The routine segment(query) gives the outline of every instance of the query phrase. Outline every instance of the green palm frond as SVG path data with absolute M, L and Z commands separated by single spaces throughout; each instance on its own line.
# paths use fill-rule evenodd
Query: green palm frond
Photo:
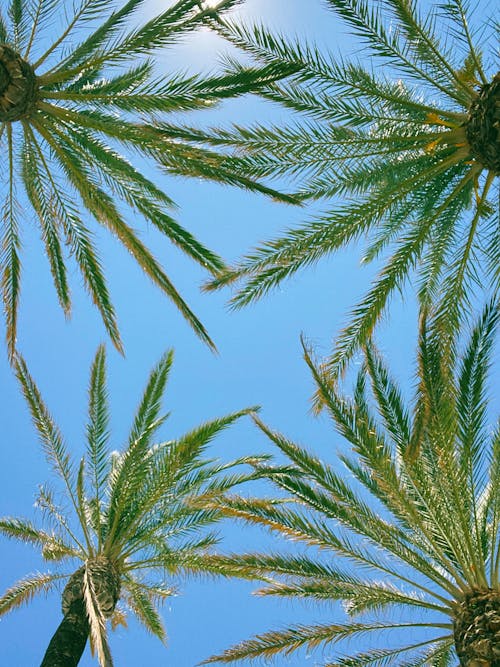
M 454 664 L 450 642 L 440 641 L 435 649 L 435 640 L 419 642 L 411 646 L 408 646 L 401 649 L 378 649 L 373 651 L 360 653 L 353 656 L 339 657 L 335 663 L 328 664 L 324 667 L 361 667 L 367 665 L 371 667 L 385 667 L 386 665 L 395 664 L 393 661 L 405 656 L 410 651 L 418 650 L 427 647 L 426 650 L 419 652 L 417 657 L 399 664 L 403 664 L 407 667 L 423 667 L 431 664 L 436 667 L 449 667 Z
M 90 470 L 90 481 L 92 490 L 95 495 L 92 501 L 95 514 L 93 520 L 100 544 L 102 540 L 101 528 L 102 520 L 102 503 L 104 498 L 105 488 L 109 467 L 109 452 L 108 447 L 109 429 L 109 421 L 108 402 L 106 390 L 105 361 L 105 348 L 100 345 L 92 366 L 89 387 L 89 417 L 87 427 L 87 441 L 88 445 L 87 454 Z
M 64 482 L 70 496 L 75 497 L 75 482 L 74 467 L 71 462 L 69 454 L 60 431 L 49 412 L 43 400 L 39 390 L 29 372 L 25 361 L 19 356 L 16 365 L 16 373 L 33 420 L 46 455 L 54 469 Z
M 208 659 L 201 664 L 236 662 L 240 660 L 257 658 L 261 657 L 270 658 L 282 652 L 286 655 L 300 648 L 305 647 L 312 649 L 323 643 L 332 644 L 346 639 L 357 638 L 361 635 L 372 633 L 376 634 L 388 630 L 411 630 L 424 626 L 444 630 L 449 628 L 451 624 L 441 624 L 397 623 L 391 624 L 377 623 L 369 624 L 351 623 L 343 625 L 294 626 L 281 631 L 275 631 L 260 635 L 256 639 L 246 641 L 226 651 L 220 656 Z M 433 644 L 448 637 L 437 637 L 418 644 L 417 646 L 428 644 Z
M 50 530 L 40 529 L 29 520 L 7 517 L 0 519 L 0 534 L 33 545 L 46 560 L 66 562 L 73 569 L 62 595 L 63 624 L 70 610 L 73 616 L 84 613 L 84 627 L 101 666 L 111 667 L 112 659 L 107 637 L 108 619 L 113 624 L 114 609 L 120 600 L 150 632 L 164 641 L 166 636 L 160 614 L 160 606 L 184 577 L 203 574 L 230 576 L 231 568 L 217 562 L 213 551 L 220 538 L 210 530 L 223 516 L 220 510 L 209 505 L 231 488 L 261 474 L 253 467 L 266 463 L 267 457 L 244 457 L 224 463 L 205 458 L 207 445 L 219 434 L 244 416 L 257 411 L 255 407 L 229 414 L 201 425 L 176 440 L 155 442 L 156 432 L 164 422 L 162 403 L 173 359 L 172 351 L 166 352 L 151 372 L 134 417 L 126 446 L 121 452 L 110 452 L 109 414 L 105 348 L 100 346 L 90 368 L 88 417 L 86 427 L 87 448 L 79 464 L 71 458 L 62 436 L 23 360 L 16 356 L 15 368 L 48 462 L 62 484 L 65 509 L 60 508 L 53 492 L 45 486 L 40 488 L 36 504 Z M 37 593 L 51 590 L 56 583 L 69 575 L 49 574 L 29 576 L 7 590 L 0 600 L 0 614 L 29 601 Z M 75 572 L 75 560 L 80 564 Z
M 207 290 L 235 284 L 237 290 L 229 304 L 241 308 L 261 297 L 300 270 L 357 240 L 368 239 L 363 263 L 382 256 L 386 261 L 368 293 L 352 311 L 352 322 L 340 333 L 331 360 L 331 372 L 340 373 L 353 356 L 369 339 L 395 291 L 403 288 L 409 278 L 415 278 L 419 299 L 426 308 L 438 297 L 441 303 L 439 325 L 453 334 L 463 321 L 470 295 L 485 279 L 476 273 L 481 261 L 488 269 L 488 286 L 498 289 L 498 176 L 500 172 L 500 137 L 498 133 L 498 101 L 500 97 L 500 76 L 481 51 L 479 37 L 472 28 L 468 2 L 432 3 L 430 7 L 407 1 L 328 0 L 327 6 L 339 15 L 364 48 L 367 61 L 336 57 L 310 43 L 271 32 L 261 25 L 241 25 L 223 19 L 213 22 L 218 32 L 265 67 L 282 62 L 297 69 L 291 76 L 266 86 L 259 94 L 294 111 L 299 119 L 287 126 L 266 125 L 238 126 L 203 131 L 188 127 L 172 129 L 182 141 L 234 149 L 243 173 L 253 178 L 276 178 L 291 181 L 302 201 L 321 200 L 326 208 L 305 223 L 259 245 L 236 264 L 207 282 Z M 487 24 L 481 34 L 481 44 L 487 44 L 493 25 Z M 228 70 L 238 71 L 239 65 L 228 60 Z
M 47 593 L 52 589 L 63 579 L 67 578 L 68 575 L 64 575 L 49 573 L 37 574 L 31 575 L 19 581 L 7 590 L 0 599 L 0 614 L 4 614 L 21 605 L 28 603 L 39 593 Z
M 213 503 L 228 516 L 258 525 L 309 548 L 301 553 L 241 554 L 214 556 L 212 568 L 226 569 L 232 576 L 261 579 L 265 584 L 256 594 L 309 601 L 321 605 L 340 602 L 350 621 L 318 625 L 297 625 L 259 635 L 208 659 L 207 663 L 226 663 L 272 657 L 306 648 L 324 647 L 323 665 L 447 665 L 472 665 L 481 660 L 493 666 L 497 660 L 499 634 L 495 624 L 500 612 L 499 547 L 499 487 L 498 430 L 491 432 L 487 387 L 499 317 L 499 302 L 489 302 L 465 343 L 461 338 L 449 346 L 449 336 L 431 323 L 433 311 L 421 327 L 418 364 L 419 381 L 414 401 L 409 404 L 374 346 L 365 347 L 365 361 L 352 388 L 344 392 L 325 370 L 315 363 L 307 347 L 304 352 L 321 400 L 339 433 L 350 444 L 332 465 L 253 418 L 286 460 L 285 464 L 257 463 L 255 468 L 278 489 L 281 500 L 226 495 Z M 341 474 L 338 462 L 345 464 L 348 474 Z
M 295 66 L 274 64 L 243 68 L 236 72 L 190 76 L 173 72 L 159 77 L 151 57 L 161 48 L 168 47 L 229 11 L 239 0 L 225 0 L 208 9 L 197 0 L 179 0 L 144 24 L 134 27 L 144 0 L 127 0 L 120 9 L 107 0 L 81 0 L 68 12 L 54 0 L 35 0 L 31 3 L 10 0 L 0 19 L 0 150 L 6 157 L 6 175 L 0 193 L 2 251 L 0 259 L 1 279 L 9 357 L 14 358 L 21 276 L 22 210 L 31 208 L 38 220 L 58 299 L 66 315 L 72 312 L 67 260 L 74 257 L 114 346 L 123 349 L 115 313 L 90 229 L 96 223 L 104 226 L 126 247 L 152 281 L 173 301 L 199 337 L 213 347 L 208 333 L 175 288 L 152 253 L 127 224 L 118 202 L 156 227 L 167 239 L 214 276 L 225 267 L 220 257 L 192 236 L 170 214 L 173 203 L 154 177 L 143 176 L 143 167 L 134 163 L 141 157 L 164 172 L 202 178 L 253 190 L 291 203 L 297 200 L 242 174 L 238 161 L 228 154 L 174 139 L 168 133 L 167 114 L 211 107 L 224 99 L 251 92 L 295 71 Z M 59 26 L 60 34 L 51 35 L 52 26 Z
M 50 560 L 54 561 L 69 557 L 81 558 L 82 552 L 73 546 L 68 544 L 55 532 L 49 533 L 37 528 L 29 521 L 22 519 L 5 517 L 0 519 L 0 533 L 4 536 L 24 542 L 29 543 L 41 548 L 41 552 L 45 560 Z
M 155 449 L 143 449 L 141 453 L 136 446 L 130 446 L 120 465 L 118 475 L 110 477 L 108 522 L 112 533 L 106 537 L 113 549 L 126 550 L 124 555 L 129 556 L 142 548 L 145 540 L 163 535 L 169 539 L 195 533 L 216 520 L 218 516 L 217 511 L 204 509 L 205 499 L 220 494 L 228 488 L 248 479 L 251 475 L 243 474 L 229 478 L 220 474 L 230 463 L 223 466 L 201 465 L 200 458 L 207 444 L 220 432 L 252 410 L 244 410 L 207 423 L 177 440 L 157 445 Z M 190 498 L 189 504 L 184 501 L 178 503 L 175 498 Z M 236 461 L 237 466 L 247 462 L 247 458 Z M 165 489 L 169 489 L 165 507 Z
M 152 588 L 141 583 L 128 576 L 125 585 L 128 596 L 128 606 L 132 608 L 136 616 L 149 632 L 159 638 L 162 642 L 166 643 L 166 632 L 160 616 L 157 610 L 155 602 L 169 596 L 173 593 L 167 589 Z

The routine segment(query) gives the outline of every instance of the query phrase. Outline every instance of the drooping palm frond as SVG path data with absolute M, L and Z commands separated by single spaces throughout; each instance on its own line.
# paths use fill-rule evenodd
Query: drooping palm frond
M 127 576 L 124 584 L 128 598 L 127 602 L 129 607 L 132 608 L 136 616 L 145 628 L 152 634 L 158 637 L 162 642 L 166 642 L 166 632 L 161 617 L 158 612 L 156 605 L 174 593 L 171 588 L 157 586 L 153 587 L 135 579 L 133 577 Z
M 452 364 L 444 353 L 448 342 L 426 323 L 422 327 L 418 358 L 419 380 L 414 401 L 408 406 L 379 353 L 371 345 L 365 349 L 365 362 L 351 392 L 344 394 L 304 348 L 318 390 L 338 433 L 346 439 L 353 453 L 339 455 L 349 475 L 342 475 L 337 464 L 329 464 L 254 418 L 257 424 L 288 462 L 280 465 L 258 464 L 257 468 L 286 496 L 279 501 L 231 495 L 217 502 L 226 514 L 264 527 L 288 539 L 311 547 L 301 553 L 227 555 L 219 564 L 238 577 L 260 577 L 265 583 L 258 595 L 307 600 L 317 604 L 340 602 L 349 618 L 313 626 L 297 624 L 281 630 L 272 631 L 243 642 L 206 661 L 210 663 L 228 663 L 286 654 L 299 649 L 325 647 L 324 665 L 454 665 L 471 666 L 475 664 L 495 665 L 499 660 L 500 578 L 499 487 L 498 429 L 492 433 L 487 381 L 499 318 L 498 302 L 487 305 L 464 348 Z
M 302 201 L 320 200 L 326 203 L 323 213 L 314 213 L 306 223 L 264 243 L 206 285 L 209 290 L 236 283 L 238 289 L 230 303 L 237 308 L 255 301 L 301 269 L 354 242 L 368 238 L 363 263 L 383 256 L 386 262 L 368 293 L 353 310 L 351 322 L 339 336 L 330 362 L 332 372 L 341 372 L 355 352 L 367 341 L 395 291 L 413 276 L 421 303 L 427 307 L 439 295 L 441 302 L 441 323 L 452 335 L 463 319 L 471 290 L 481 282 L 498 289 L 500 257 L 499 245 L 498 176 L 500 172 L 500 141 L 499 124 L 500 76 L 487 49 L 495 49 L 493 22 L 486 23 L 479 39 L 471 27 L 470 4 L 458 1 L 421 6 L 415 1 L 332 0 L 326 3 L 346 24 L 362 45 L 363 59 L 335 57 L 312 44 L 272 33 L 260 24 L 246 27 L 223 19 L 213 23 L 220 33 L 266 67 L 283 62 L 298 69 L 294 74 L 263 89 L 262 96 L 294 110 L 297 120 L 287 126 L 256 125 L 203 132 L 190 127 L 171 129 L 182 140 L 234 148 L 240 160 L 242 173 L 253 178 L 271 177 L 291 180 Z M 478 276 L 477 267 L 481 261 L 488 276 Z M 229 67 L 237 72 L 239 66 L 231 61 Z
M 83 636 L 82 652 L 88 637 L 101 665 L 112 666 L 112 660 L 107 637 L 107 620 L 112 619 L 119 600 L 150 632 L 164 640 L 165 634 L 159 610 L 164 599 L 173 593 L 180 579 L 191 574 L 226 574 L 223 565 L 214 566 L 212 550 L 219 538 L 209 529 L 222 517 L 221 511 L 205 505 L 236 485 L 258 475 L 239 468 L 264 461 L 265 457 L 245 457 L 224 463 L 204 458 L 207 445 L 224 430 L 256 408 L 239 411 L 203 424 L 177 439 L 163 442 L 154 439 L 165 418 L 160 412 L 174 353 L 168 351 L 151 372 L 133 421 L 127 445 L 122 452 L 108 450 L 109 416 L 104 347 L 97 350 L 90 372 L 88 420 L 86 427 L 87 449 L 79 465 L 71 459 L 62 436 L 23 360 L 17 356 L 15 368 L 48 461 L 62 484 L 68 512 L 59 508 L 52 491 L 42 486 L 36 502 L 51 530 L 43 530 L 24 519 L 6 518 L 0 519 L 0 535 L 34 545 L 48 561 L 68 562 L 70 574 L 37 574 L 21 580 L 0 597 L 0 615 L 28 601 L 36 594 L 50 591 L 60 580 L 65 583 L 62 601 L 64 619 L 49 646 L 52 657 L 57 647 L 59 635 L 77 618 L 81 623 L 80 632 Z
M 224 0 L 210 8 L 196 0 L 177 0 L 150 21 L 133 28 L 145 0 L 129 0 L 117 9 L 111 0 L 81 0 L 70 10 L 51 0 L 37 0 L 30 4 L 12 0 L 0 18 L 0 152 L 6 156 L 0 199 L 2 230 L 1 276 L 9 355 L 11 359 L 15 351 L 21 268 L 22 210 L 31 208 L 38 220 L 58 299 L 67 316 L 72 309 L 66 262 L 68 255 L 75 258 L 90 296 L 100 312 L 111 339 L 119 350 L 122 346 L 117 321 L 91 229 L 93 222 L 103 225 L 125 246 L 151 280 L 173 301 L 199 337 L 213 347 L 206 330 L 176 290 L 160 264 L 128 223 L 131 211 L 153 225 L 177 247 L 215 276 L 225 267 L 221 259 L 175 221 L 170 212 L 174 203 L 152 176 L 144 176 L 142 158 L 166 173 L 201 177 L 262 192 L 278 199 L 294 200 L 240 173 L 232 157 L 171 138 L 163 129 L 166 113 L 210 108 L 220 100 L 249 92 L 292 71 L 288 65 L 248 68 L 229 74 L 193 76 L 170 73 L 159 75 L 151 57 L 159 48 L 169 47 L 235 6 L 239 0 Z
M 21 605 L 30 602 L 34 596 L 40 593 L 47 593 L 59 583 L 63 579 L 68 575 L 63 575 L 51 573 L 37 574 L 31 575 L 22 579 L 17 582 L 5 592 L 0 600 L 0 613 L 4 614 Z

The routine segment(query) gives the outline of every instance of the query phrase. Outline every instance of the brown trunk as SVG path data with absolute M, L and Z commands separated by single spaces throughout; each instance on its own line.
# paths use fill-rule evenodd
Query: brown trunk
M 46 651 L 40 667 L 76 667 L 78 664 L 84 651 L 89 632 L 89 624 L 84 601 L 82 598 L 73 601 L 59 626 L 53 636 Z
M 31 65 L 25 61 L 10 47 L 4 44 L 0 44 L 0 122 L 14 122 L 28 115 L 36 108 L 37 90 L 37 78 Z
M 462 667 L 500 667 L 500 591 L 491 589 L 478 589 L 467 592 L 455 614 L 454 625 L 454 634 L 456 650 Z
M 500 72 L 495 75 L 491 83 L 483 85 L 476 99 L 469 110 L 469 118 L 465 126 L 466 135 L 473 157 L 486 168 L 500 175 Z

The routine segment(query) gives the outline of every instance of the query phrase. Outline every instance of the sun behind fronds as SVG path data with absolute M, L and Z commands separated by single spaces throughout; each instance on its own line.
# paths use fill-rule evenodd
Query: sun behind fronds
M 52 0 L 12 1 L 0 11 L 0 148 L 3 170 L 0 192 L 1 218 L 1 281 L 10 357 L 14 356 L 21 277 L 22 226 L 35 213 L 60 304 L 68 316 L 71 306 L 66 255 L 75 259 L 87 289 L 116 348 L 122 348 L 118 326 L 92 232 L 94 222 L 104 226 L 120 241 L 156 286 L 171 299 L 200 338 L 213 347 L 207 332 L 172 284 L 161 265 L 134 230 L 137 216 L 152 224 L 175 245 L 214 276 L 223 268 L 222 260 L 177 223 L 168 212 L 174 205 L 155 178 L 144 175 L 144 161 L 170 174 L 201 177 L 262 192 L 280 198 L 278 193 L 234 172 L 230 160 L 222 154 L 171 139 L 162 127 L 166 114 L 212 107 L 217 101 L 249 91 L 285 72 L 288 66 L 248 69 L 232 75 L 195 76 L 159 72 L 152 56 L 157 50 L 169 47 L 236 4 L 239 0 L 223 0 L 208 8 L 197 0 L 178 0 L 153 19 L 133 28 L 145 0 L 130 0 L 117 6 L 113 0 L 83 0 L 72 6 Z
M 422 327 L 418 360 L 419 380 L 413 404 L 408 405 L 378 352 L 369 345 L 365 350 L 365 361 L 351 392 L 345 395 L 319 370 L 306 350 L 306 359 L 337 431 L 349 444 L 333 466 L 256 420 L 258 425 L 287 459 L 284 464 L 258 466 L 285 498 L 280 501 L 229 496 L 222 504 L 226 514 L 268 528 L 282 537 L 309 548 L 268 554 L 251 553 L 228 556 L 226 566 L 242 577 L 260 576 L 266 583 L 258 594 L 325 605 L 322 625 L 299 624 L 266 633 L 241 643 L 206 661 L 228 663 L 287 654 L 300 649 L 323 649 L 321 664 L 331 667 L 386 667 L 393 665 L 446 667 L 458 664 L 462 667 L 497 667 L 500 663 L 500 425 L 492 425 L 487 383 L 499 317 L 498 304 L 488 304 L 455 364 L 450 367 L 444 344 L 432 328 Z M 331 606 L 340 602 L 344 611 Z M 347 475 L 341 473 L 339 463 L 345 467 Z
M 216 436 L 248 412 L 244 410 L 205 423 L 175 440 L 156 442 L 155 434 L 166 418 L 161 412 L 161 404 L 172 361 L 172 351 L 166 354 L 152 371 L 137 410 L 124 451 L 111 450 L 104 347 L 97 350 L 90 374 L 88 418 L 86 429 L 87 450 L 79 462 L 73 461 L 59 429 L 50 414 L 23 360 L 16 357 L 15 369 L 49 464 L 62 484 L 61 500 L 46 486 L 41 487 L 36 504 L 43 513 L 48 529 L 44 531 L 28 520 L 8 517 L 0 519 L 0 534 L 36 546 L 45 560 L 58 564 L 56 570 L 32 575 L 18 581 L 0 597 L 0 615 L 28 602 L 37 594 L 46 593 L 63 582 L 62 611 L 64 618 L 49 644 L 42 666 L 49 667 L 59 663 L 66 647 L 77 665 L 88 638 L 102 665 L 112 665 L 107 636 L 107 623 L 126 625 L 125 610 L 136 616 L 146 629 L 163 641 L 166 635 L 159 609 L 164 600 L 175 593 L 177 584 L 185 575 L 202 573 L 225 574 L 208 557 L 219 537 L 209 529 L 222 517 L 219 511 L 195 502 L 200 497 L 213 498 L 254 475 L 236 469 L 248 460 L 244 458 L 226 463 L 204 458 L 207 446 Z M 62 573 L 60 563 L 66 566 Z
M 303 202 L 319 200 L 326 203 L 322 213 L 312 213 L 308 222 L 258 246 L 231 269 L 207 284 L 210 290 L 236 283 L 238 288 L 231 302 L 235 308 L 254 302 L 297 271 L 354 242 L 364 242 L 363 263 L 383 257 L 385 264 L 362 301 L 353 309 L 350 322 L 339 337 L 331 361 L 331 371 L 341 371 L 358 348 L 368 340 L 395 290 L 402 289 L 409 277 L 414 278 L 420 302 L 427 305 L 440 294 L 442 321 L 451 332 L 460 325 L 474 282 L 498 288 L 500 277 L 500 235 L 498 201 L 498 177 L 500 173 L 500 74 L 494 61 L 496 45 L 494 21 L 487 22 L 474 34 L 468 14 L 473 4 L 459 0 L 421 4 L 412 0 L 328 0 L 324 3 L 343 20 L 360 44 L 355 57 L 336 57 L 311 44 L 276 34 L 259 25 L 246 27 L 222 20 L 213 23 L 222 35 L 267 67 L 281 63 L 296 67 L 298 71 L 282 81 L 271 83 L 261 92 L 265 97 L 296 112 L 294 122 L 284 126 L 260 124 L 202 132 L 186 127 L 178 138 L 220 146 L 232 146 L 241 158 L 242 173 L 251 178 L 272 177 L 291 180 Z M 480 263 L 487 278 L 477 272 Z

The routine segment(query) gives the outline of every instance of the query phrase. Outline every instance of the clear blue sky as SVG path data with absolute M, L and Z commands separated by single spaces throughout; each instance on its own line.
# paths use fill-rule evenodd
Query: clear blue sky
M 139 220 L 143 235 L 208 329 L 220 352 L 216 357 L 196 339 L 169 302 L 141 274 L 127 254 L 107 234 L 98 232 L 104 261 L 126 348 L 125 359 L 108 344 L 110 390 L 116 448 L 121 448 L 148 371 L 166 348 L 175 347 L 176 355 L 165 407 L 172 415 L 160 433 L 164 440 L 178 435 L 205 420 L 250 405 L 261 404 L 263 420 L 331 460 L 342 444 L 324 418 L 315 419 L 308 413 L 312 384 L 301 355 L 299 337 L 302 331 L 316 344 L 320 353 L 328 351 L 332 339 L 363 292 L 372 273 L 359 265 L 361 247 L 346 251 L 299 276 L 255 306 L 235 313 L 226 310 L 227 293 L 201 295 L 199 287 L 205 275 Z M 79 274 L 73 273 L 74 316 L 68 324 L 58 306 L 38 235 L 28 221 L 24 241 L 24 271 L 19 346 L 73 452 L 78 458 L 83 451 L 88 369 L 98 343 L 107 339 L 99 318 L 82 288 Z M 111 635 L 111 644 L 117 667 L 167 666 L 192 667 L 205 657 L 255 633 L 293 621 L 334 619 L 336 611 L 250 597 L 257 585 L 220 581 L 193 581 L 182 586 L 182 595 L 172 599 L 163 609 L 169 640 L 166 648 L 134 624 Z M 300 220 L 305 213 L 247 193 L 206 183 L 164 177 L 163 186 L 180 207 L 176 217 L 189 229 L 228 260 L 234 259 L 255 243 Z M 3 440 L 0 455 L 0 515 L 32 516 L 37 485 L 51 478 L 2 346 L 0 372 L 2 391 L 1 419 Z M 31 667 L 38 664 L 61 617 L 59 597 L 51 594 L 0 619 L 0 667 Z M 333 50 L 353 48 L 351 42 L 320 0 L 247 0 L 239 15 L 261 19 L 284 32 L 308 35 Z M 391 320 L 380 328 L 381 347 L 390 354 L 395 373 L 410 380 L 415 324 L 415 305 L 409 293 L 405 302 L 393 301 Z M 205 68 L 224 47 L 205 33 L 159 56 L 159 68 Z M 241 422 L 213 444 L 213 454 L 227 460 L 242 454 L 270 451 L 269 445 L 250 423 Z M 0 590 L 30 572 L 47 568 L 28 546 L 1 541 Z M 286 114 L 249 98 L 228 104 L 205 119 L 216 122 L 250 122 L 266 118 L 285 119 Z M 225 550 L 263 549 L 272 542 L 266 534 L 229 524 L 223 528 Z M 276 659 L 275 665 L 319 665 L 321 654 Z M 163 1 L 151 0 L 147 6 L 148 17 L 165 6 Z M 86 652 L 82 667 L 96 664 Z

